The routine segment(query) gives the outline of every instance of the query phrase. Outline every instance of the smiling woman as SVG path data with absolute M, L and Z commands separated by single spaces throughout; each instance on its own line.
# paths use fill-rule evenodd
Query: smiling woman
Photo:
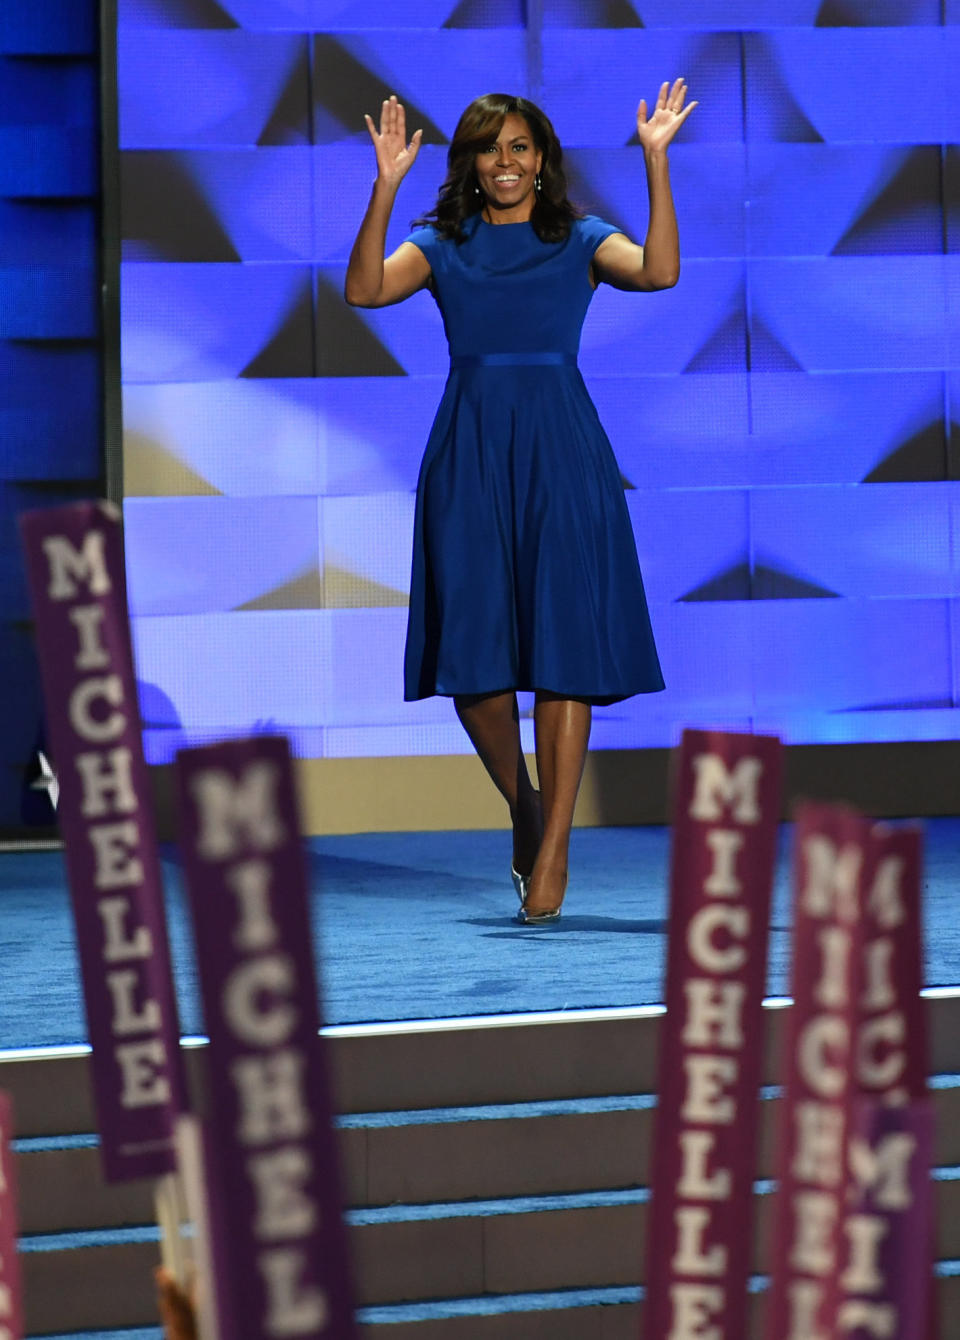
M 484 147 L 477 156 L 475 168 L 482 193 L 487 197 L 487 207 L 496 213 L 498 222 L 526 221 L 532 192 L 541 188 L 540 173 L 543 155 L 536 150 L 526 120 L 513 112 L 505 118 L 496 141 Z
M 379 131 L 367 116 L 379 174 L 349 262 L 344 295 L 352 305 L 374 307 L 397 303 L 426 286 L 440 306 L 450 349 L 451 371 L 424 455 L 418 483 L 404 697 L 451 696 L 466 732 L 510 810 L 513 827 L 512 879 L 521 903 L 518 919 L 529 926 L 556 923 L 566 888 L 569 836 L 589 738 L 592 706 L 663 688 L 634 540 L 615 457 L 576 365 L 581 327 L 597 283 L 641 291 L 670 287 L 679 276 L 679 246 L 665 150 L 693 106 L 680 79 L 662 86 L 652 116 L 641 101 L 636 118 L 650 192 L 650 224 L 642 248 L 600 218 L 581 215 L 568 200 L 561 147 L 548 117 L 527 99 L 495 93 L 471 102 L 461 117 L 449 149 L 447 174 L 435 206 L 391 257 L 384 258 L 386 230 L 397 188 L 419 152 L 420 130 L 407 142 L 404 110 L 394 97 L 383 104 Z M 539 793 L 530 782 L 521 745 L 516 690 L 533 690 Z

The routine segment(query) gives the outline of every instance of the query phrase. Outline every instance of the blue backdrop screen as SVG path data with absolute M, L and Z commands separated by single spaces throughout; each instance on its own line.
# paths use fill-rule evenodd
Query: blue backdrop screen
M 379 312 L 349 310 L 340 297 L 344 269 L 375 169 L 361 115 L 396 91 L 425 145 L 401 193 L 390 245 L 435 198 L 453 125 L 468 99 L 494 88 L 525 93 L 546 107 L 565 146 L 574 198 L 642 241 L 647 199 L 633 113 L 664 79 L 683 73 L 701 104 L 671 152 L 685 266 L 677 289 L 647 296 L 600 289 L 587 320 L 580 363 L 619 458 L 669 689 L 598 713 L 593 742 L 601 747 L 667 746 L 687 723 L 776 731 L 791 743 L 936 739 L 960 736 L 960 569 L 957 495 L 960 395 L 960 170 L 960 103 L 953 91 L 960 55 L 960 4 L 938 0 L 781 0 L 771 27 L 767 0 L 541 0 L 408 0 L 122 0 L 119 50 L 123 209 L 123 359 L 129 580 L 149 756 L 161 762 L 185 741 L 275 726 L 307 757 L 459 752 L 469 747 L 446 700 L 402 704 L 401 673 L 416 472 L 446 371 L 442 322 L 428 294 Z

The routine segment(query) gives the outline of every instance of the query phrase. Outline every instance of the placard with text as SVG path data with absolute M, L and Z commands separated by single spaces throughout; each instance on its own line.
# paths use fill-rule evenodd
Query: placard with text
M 179 752 L 176 765 L 182 853 L 195 930 L 204 1014 L 209 1037 L 207 1186 L 211 1226 L 229 1224 L 229 1235 L 209 1254 L 219 1265 L 217 1304 L 223 1340 L 263 1340 L 278 1336 L 315 1340 L 346 1340 L 355 1336 L 350 1275 L 330 1093 L 322 1041 L 305 872 L 289 750 L 285 738 L 261 737 Z
M 780 1115 L 775 1215 L 765 1333 L 769 1340 L 841 1335 L 923 1340 L 937 1334 L 932 1299 L 933 1208 L 929 1185 L 933 1119 L 927 1094 L 927 1039 L 921 999 L 920 873 L 921 837 L 917 828 L 881 828 L 845 806 L 807 803 L 797 808 L 795 835 L 792 997 L 784 1049 L 784 1097 Z
M 778 738 L 686 730 L 675 763 L 666 1012 L 661 1041 L 646 1273 L 644 1340 L 703 1334 L 718 1340 L 741 1340 L 745 1333 L 762 1048 L 762 1014 L 771 891 L 781 799 L 782 748 Z
M 21 518 L 50 740 L 59 784 L 58 818 L 63 840 L 77 936 L 92 1057 L 93 1084 L 105 1176 L 112 1181 L 163 1174 L 174 1169 L 173 1122 L 184 1101 L 184 1086 L 150 784 L 143 754 L 128 620 L 120 514 L 111 504 L 90 502 L 24 514 Z

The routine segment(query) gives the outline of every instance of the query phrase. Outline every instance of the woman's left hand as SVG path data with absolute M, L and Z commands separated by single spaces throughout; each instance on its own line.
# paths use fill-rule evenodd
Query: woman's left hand
M 677 78 L 671 87 L 668 82 L 662 83 L 653 113 L 648 119 L 646 100 L 641 100 L 637 113 L 637 133 L 640 144 L 646 153 L 665 151 L 683 123 L 699 103 L 695 101 L 685 105 L 687 86 L 682 78 Z

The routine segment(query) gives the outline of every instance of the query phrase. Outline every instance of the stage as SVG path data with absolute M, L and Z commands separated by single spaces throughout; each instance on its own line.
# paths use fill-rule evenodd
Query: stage
M 331 1025 L 643 1005 L 662 1001 L 669 836 L 665 827 L 575 829 L 573 836 L 571 879 L 563 917 L 556 928 L 526 929 L 511 921 L 517 903 L 509 878 L 509 837 L 502 831 L 376 834 L 314 838 L 307 842 L 313 913 L 325 1018 Z M 86 1031 L 61 852 L 4 852 L 0 857 L 3 897 L 3 973 L 0 1048 L 84 1042 Z M 960 983 L 960 928 L 955 909 L 960 877 L 960 818 L 926 820 L 925 984 L 942 987 Z M 192 943 L 175 846 L 163 847 L 163 865 L 182 1032 L 202 1034 Z M 767 991 L 773 997 L 788 993 L 791 827 L 782 826 L 773 906 Z

